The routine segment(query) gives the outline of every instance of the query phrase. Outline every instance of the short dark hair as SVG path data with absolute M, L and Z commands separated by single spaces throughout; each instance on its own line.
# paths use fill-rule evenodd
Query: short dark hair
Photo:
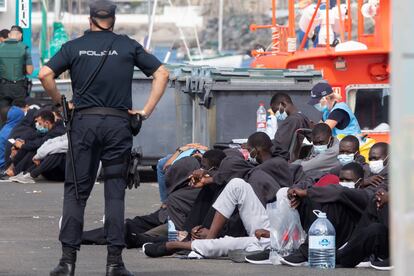
M 27 105 L 26 104 L 25 100 L 19 99 L 17 99 L 13 101 L 13 105 L 18 107 L 23 108 Z
M 357 137 L 356 137 L 352 135 L 347 135 L 349 136 L 345 136 L 341 141 L 342 142 L 349 142 L 355 145 L 356 151 L 359 150 L 360 144 L 360 143 Z
M 113 28 L 113 27 L 115 23 L 115 17 L 101 18 L 95 17 L 91 17 L 92 21 L 98 28 L 101 27 L 102 24 L 105 24 L 112 27 L 109 28 Z
M 48 121 L 53 124 L 55 123 L 55 116 L 53 112 L 49 110 L 41 110 L 37 115 L 36 117 L 40 117 L 42 120 L 47 121 Z
M 203 158 L 208 160 L 208 164 L 212 167 L 218 168 L 220 166 L 221 162 L 226 156 L 226 154 L 221 150 L 214 149 L 206 151 L 203 155 Z
M 270 105 L 273 105 L 282 102 L 282 101 L 291 104 L 293 104 L 292 100 L 290 96 L 284 93 L 276 93 L 271 99 Z
M 40 100 L 37 100 L 31 97 L 26 97 L 25 100 L 25 104 L 29 106 L 32 105 L 34 105 L 35 104 L 40 106 L 41 105 L 39 101 Z
M 5 38 L 3 39 L 7 39 L 10 31 L 8 29 L 4 29 L 0 31 L 0 37 Z
M 371 151 L 373 149 L 377 149 L 377 148 L 381 150 L 384 155 L 388 155 L 388 153 L 389 145 L 387 143 L 383 142 L 379 142 L 375 144 L 371 147 Z
M 273 145 L 272 141 L 271 140 L 267 134 L 263 132 L 257 132 L 249 136 L 247 144 L 252 147 L 260 149 L 269 150 Z
M 343 171 L 352 171 L 357 178 L 364 178 L 364 170 L 362 166 L 358 163 L 354 162 L 352 162 L 345 165 L 340 169 Z
M 21 33 L 22 34 L 23 34 L 23 30 L 20 26 L 14 25 L 13 25 L 10 30 L 11 31 L 17 31 Z
M 332 136 L 332 131 L 328 124 L 322 123 L 317 123 L 312 130 L 312 136 L 314 136 L 322 134 L 328 136 Z

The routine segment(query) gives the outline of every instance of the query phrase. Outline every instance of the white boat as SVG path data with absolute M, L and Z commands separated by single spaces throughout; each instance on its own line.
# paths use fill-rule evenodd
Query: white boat
M 238 68 L 242 66 L 244 60 L 250 57 L 246 55 L 242 55 L 238 54 L 240 55 L 220 55 L 216 57 L 207 58 L 205 57 L 202 59 L 195 59 L 194 57 L 192 61 L 188 61 L 187 63 L 193 65 L 204 65 L 214 67 L 233 67 Z

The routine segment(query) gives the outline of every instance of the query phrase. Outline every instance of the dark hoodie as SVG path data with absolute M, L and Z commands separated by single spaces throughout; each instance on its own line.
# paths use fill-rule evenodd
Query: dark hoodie
M 191 173 L 201 167 L 200 163 L 196 158 L 189 156 L 191 157 L 185 157 L 177 161 L 167 169 L 165 177 L 168 196 L 166 201 L 167 209 L 160 209 L 159 216 L 159 221 L 166 221 L 168 215 L 174 223 L 177 230 L 183 230 L 185 221 L 201 189 L 194 189 L 188 185 L 189 183 L 189 177 Z
M 375 175 L 379 175 L 383 177 L 384 178 L 380 184 L 376 187 L 371 185 L 367 187 L 363 188 L 360 188 L 368 192 L 371 197 L 374 196 L 374 195 L 378 190 L 383 189 L 386 191 L 388 191 L 389 178 L 388 170 L 389 172 L 388 166 L 385 166 L 383 170 L 378 174 L 369 173 L 371 174 L 367 177 L 370 177 Z
M 218 185 L 225 185 L 234 178 L 240 178 L 245 179 L 249 171 L 255 167 L 242 158 L 238 156 L 229 156 L 222 160 L 221 164 L 219 168 L 215 174 L 213 174 L 213 178 L 214 182 Z
M 288 116 L 285 120 L 278 122 L 279 125 L 273 141 L 274 145 L 274 153 L 288 160 L 289 158 L 289 148 L 295 134 L 298 129 L 302 128 L 309 129 L 311 125 L 310 121 L 303 113 L 298 112 Z M 300 136 L 297 142 L 298 146 L 302 144 L 304 136 Z
M 9 138 L 13 138 L 15 139 L 19 138 L 23 140 L 24 140 L 28 139 L 26 138 L 34 135 L 36 131 L 35 126 L 35 117 L 39 110 L 35 109 L 29 109 L 24 117 L 20 122 L 12 131 L 10 134 Z
M 291 173 L 287 162 L 284 158 L 280 157 L 274 157 L 260 164 L 250 171 L 247 176 L 247 181 L 252 187 L 261 202 L 265 207 L 268 202 L 275 202 L 277 191 L 282 187 L 288 187 L 292 186 L 293 182 Z
M 239 178 L 243 179 L 251 185 L 258 198 L 263 204 L 265 206 L 267 202 L 274 201 L 277 191 L 282 187 L 290 187 L 292 184 L 292 177 L 286 160 L 280 157 L 275 157 L 266 161 L 255 167 L 244 159 L 236 156 L 231 156 L 224 159 L 215 175 L 213 176 L 214 182 L 218 185 L 225 185 L 234 178 Z

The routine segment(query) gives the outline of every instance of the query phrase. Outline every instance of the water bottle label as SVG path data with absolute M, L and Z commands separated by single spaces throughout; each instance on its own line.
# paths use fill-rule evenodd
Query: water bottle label
M 259 123 L 258 121 L 257 126 L 257 128 L 260 129 L 264 128 L 265 130 L 267 126 L 266 123 L 267 122 L 261 122 Z
M 309 236 L 309 248 L 312 249 L 335 249 L 335 236 Z

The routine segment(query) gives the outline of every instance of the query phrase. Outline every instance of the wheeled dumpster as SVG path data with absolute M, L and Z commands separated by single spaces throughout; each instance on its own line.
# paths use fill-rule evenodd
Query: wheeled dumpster
M 192 98 L 194 102 L 193 127 L 194 141 L 211 147 L 216 143 L 225 143 L 230 142 L 234 139 L 244 139 L 256 131 L 256 111 L 259 106 L 259 102 L 264 101 L 269 108 L 272 95 L 280 91 L 289 94 L 297 107 L 313 121 L 318 122 L 322 115 L 315 109 L 307 104 L 312 86 L 323 79 L 320 71 L 308 70 L 279 70 L 257 69 L 226 69 L 202 68 L 198 77 L 192 81 Z

